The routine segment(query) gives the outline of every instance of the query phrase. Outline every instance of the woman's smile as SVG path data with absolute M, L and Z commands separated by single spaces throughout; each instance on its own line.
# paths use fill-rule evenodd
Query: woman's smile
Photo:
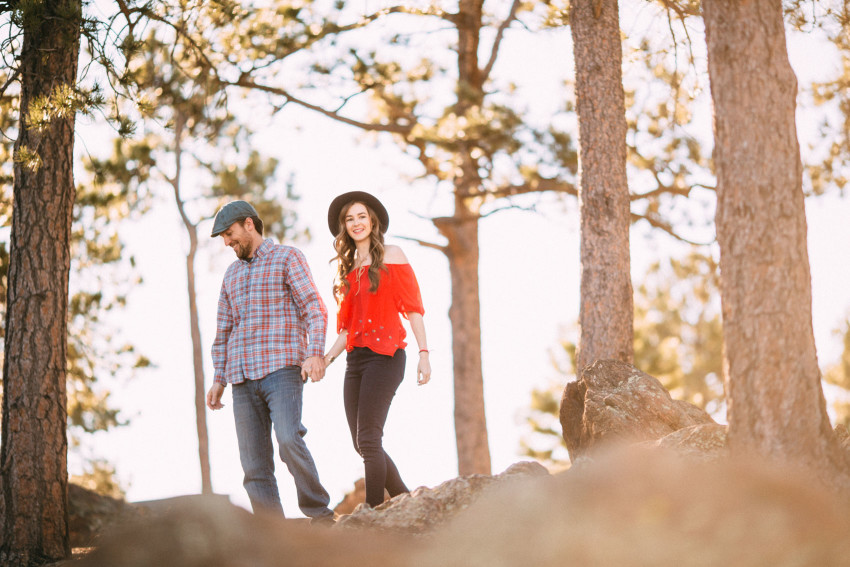
M 361 241 L 369 237 L 372 231 L 372 223 L 368 212 L 365 206 L 361 203 L 354 203 L 349 209 L 345 217 L 345 222 L 346 230 L 350 237 L 356 242 Z

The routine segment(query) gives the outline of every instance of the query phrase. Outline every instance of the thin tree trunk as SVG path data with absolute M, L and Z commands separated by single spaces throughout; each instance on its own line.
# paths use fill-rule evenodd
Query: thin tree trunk
M 466 218 L 456 216 L 434 220 L 435 224 L 448 241 L 445 251 L 449 261 L 452 289 L 452 301 L 449 313 L 452 326 L 452 344 L 455 404 L 454 413 L 459 475 L 490 474 L 491 465 L 484 403 L 481 349 L 480 313 L 478 269 L 479 253 L 478 230 L 478 216 L 466 214 Z
M 715 121 L 715 160 L 718 178 L 716 223 L 720 250 L 723 327 L 726 349 L 726 378 L 729 406 L 729 446 L 734 452 L 811 465 L 828 478 L 844 466 L 843 484 L 850 487 L 850 469 L 832 433 L 824 401 L 812 327 L 812 297 L 800 155 L 795 123 L 797 84 L 787 56 L 781 0 L 703 0 Z
M 14 196 L 8 282 L 3 383 L 4 388 L 0 464 L 4 508 L 0 550 L 0 564 L 12 566 L 59 560 L 70 555 L 68 518 L 66 358 L 68 286 L 70 265 L 70 237 L 75 190 L 73 176 L 74 110 L 58 115 L 43 129 L 34 128 L 26 112 L 35 99 L 56 93 L 58 88 L 75 88 L 80 39 L 81 1 L 73 4 L 78 9 L 76 17 L 64 18 L 57 14 L 58 0 L 44 1 L 39 24 L 25 29 L 21 60 L 21 115 L 19 135 L 15 145 L 16 156 L 25 150 L 38 154 L 40 166 L 32 170 L 20 162 L 14 165 Z
M 198 446 L 202 484 L 202 494 L 212 494 L 211 474 L 205 400 L 205 379 L 203 365 L 203 357 L 196 294 L 194 264 L 198 243 L 196 225 L 187 226 L 190 238 L 190 249 L 186 261 L 191 334 L 193 349 L 193 360 L 195 392 L 196 425 L 198 437 Z
M 180 180 L 182 165 L 182 138 L 185 118 L 179 111 L 175 111 L 175 153 L 176 169 L 174 178 L 170 180 L 173 188 L 176 204 L 190 240 L 190 247 L 186 260 L 188 301 L 189 299 L 190 328 L 192 343 L 195 395 L 196 427 L 198 439 L 198 447 L 202 486 L 202 494 L 212 494 L 211 474 L 205 400 L 205 379 L 203 365 L 203 354 L 197 304 L 194 263 L 198 246 L 197 225 L 191 222 L 186 212 L 180 192 Z
M 630 211 L 629 193 L 626 172 L 626 137 L 627 127 L 622 79 L 622 53 L 617 0 L 573 0 L 571 4 L 570 23 L 574 46 L 577 110 L 579 120 L 581 241 L 580 336 L 577 358 L 578 371 L 598 359 L 614 359 L 631 363 L 633 359 L 633 295 L 631 282 L 629 241 Z

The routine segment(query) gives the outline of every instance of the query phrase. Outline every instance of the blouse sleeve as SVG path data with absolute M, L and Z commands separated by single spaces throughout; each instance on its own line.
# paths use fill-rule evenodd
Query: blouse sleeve
M 412 268 L 408 263 L 395 266 L 393 288 L 395 302 L 399 313 L 405 314 L 409 312 L 416 312 L 424 315 L 424 308 L 417 280 Z
M 351 303 L 349 299 L 349 294 L 346 292 L 339 306 L 337 314 L 337 333 L 340 333 L 343 329 L 347 329 L 350 327 L 349 323 L 351 308 Z

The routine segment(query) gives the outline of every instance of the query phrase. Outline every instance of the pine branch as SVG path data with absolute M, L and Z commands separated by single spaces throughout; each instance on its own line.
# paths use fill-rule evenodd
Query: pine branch
M 289 93 L 286 89 L 259 84 L 244 75 L 235 81 L 227 81 L 223 79 L 218 79 L 219 83 L 226 86 L 236 86 L 268 93 L 283 97 L 287 101 L 319 113 L 340 122 L 351 125 L 370 132 L 386 132 L 404 135 L 409 134 L 412 130 L 412 126 L 404 126 L 392 124 L 380 124 L 363 122 L 340 115 L 337 111 L 329 110 L 296 97 Z
M 498 53 L 505 31 L 516 18 L 521 2 L 520 0 L 514 0 L 508 17 L 501 23 L 497 31 L 490 57 L 487 64 L 483 70 L 481 80 L 482 84 L 487 80 L 494 65 L 497 58 Z
M 444 254 L 448 254 L 448 247 L 427 241 L 411 237 L 401 236 L 396 237 L 398 238 L 414 242 L 424 247 L 433 249 L 438 250 Z

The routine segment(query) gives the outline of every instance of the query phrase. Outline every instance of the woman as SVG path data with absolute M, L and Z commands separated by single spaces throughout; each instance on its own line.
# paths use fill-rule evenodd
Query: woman
M 405 331 L 398 314 L 408 319 L 419 349 L 419 360 L 417 369 L 418 385 L 429 382 L 431 371 L 423 318 L 424 310 L 416 278 L 402 250 L 397 246 L 383 244 L 389 221 L 388 213 L 378 199 L 365 192 L 355 191 L 339 195 L 329 206 L 328 220 L 337 254 L 338 270 L 334 291 L 339 307 L 337 322 L 338 337 L 325 356 L 327 366 L 344 350 L 348 351 L 344 385 L 344 405 L 355 449 L 362 456 L 365 467 L 366 503 L 373 508 L 383 503 L 385 487 L 391 497 L 409 492 L 392 460 L 382 447 L 383 429 L 392 399 L 403 378 L 406 359 L 405 349 Z

